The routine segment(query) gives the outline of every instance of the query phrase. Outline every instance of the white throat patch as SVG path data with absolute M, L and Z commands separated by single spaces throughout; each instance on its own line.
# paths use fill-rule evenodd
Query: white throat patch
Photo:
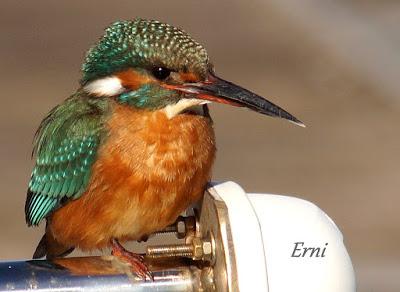
M 210 101 L 197 99 L 187 99 L 186 98 L 179 100 L 176 104 L 170 105 L 168 105 L 163 109 L 167 117 L 170 119 L 174 117 L 188 108 L 210 103 Z
M 100 97 L 101 96 L 114 96 L 122 93 L 122 92 L 126 89 L 122 86 L 121 81 L 118 77 L 114 76 L 110 76 L 112 77 L 107 77 L 99 79 L 92 81 L 86 85 L 84 86 L 84 90 L 89 93 Z

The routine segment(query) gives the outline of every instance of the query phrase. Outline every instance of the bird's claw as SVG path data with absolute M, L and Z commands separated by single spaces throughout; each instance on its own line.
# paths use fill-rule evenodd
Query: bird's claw
M 144 260 L 144 257 L 138 254 L 129 251 L 124 248 L 117 240 L 113 240 L 112 243 L 112 250 L 111 254 L 121 260 L 130 264 L 132 272 L 136 274 L 138 276 L 143 280 L 147 281 L 147 277 L 149 280 L 154 281 L 154 278 L 152 274 Z

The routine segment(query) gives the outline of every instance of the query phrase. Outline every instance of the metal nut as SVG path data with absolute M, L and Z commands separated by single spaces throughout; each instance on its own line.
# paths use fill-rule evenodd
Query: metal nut
M 193 251 L 193 258 L 194 260 L 198 260 L 202 259 L 203 255 L 203 244 L 201 239 L 197 237 L 194 237 L 192 241 Z

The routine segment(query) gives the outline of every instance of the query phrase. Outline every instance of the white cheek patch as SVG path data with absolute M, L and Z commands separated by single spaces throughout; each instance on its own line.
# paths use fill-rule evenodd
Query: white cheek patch
M 197 99 L 187 99 L 185 98 L 180 100 L 175 104 L 171 105 L 167 105 L 164 109 L 166 116 L 170 119 L 174 117 L 186 109 L 190 107 L 192 107 L 205 104 L 210 103 L 210 101 Z
M 126 89 L 122 86 L 121 81 L 118 77 L 114 76 L 110 76 L 112 77 L 107 77 L 95 80 L 89 83 L 85 86 L 84 85 L 84 90 L 89 93 L 100 97 L 101 96 L 114 96 L 122 93 L 122 92 Z

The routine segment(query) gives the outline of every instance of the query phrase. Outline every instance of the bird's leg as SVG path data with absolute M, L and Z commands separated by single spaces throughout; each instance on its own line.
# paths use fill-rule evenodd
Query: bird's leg
M 154 281 L 153 276 L 144 261 L 144 259 L 141 255 L 131 252 L 127 250 L 121 245 L 117 239 L 112 239 L 111 242 L 112 247 L 112 251 L 111 254 L 125 262 L 129 263 L 132 267 L 132 271 L 136 274 L 141 278 L 145 280 L 146 280 L 147 277 L 152 280 Z

